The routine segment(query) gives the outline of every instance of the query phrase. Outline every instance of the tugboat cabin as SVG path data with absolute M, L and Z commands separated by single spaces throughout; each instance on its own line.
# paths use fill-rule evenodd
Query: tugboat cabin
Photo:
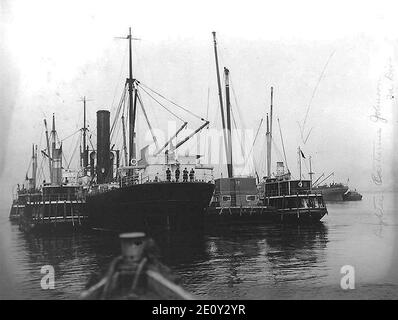
M 287 210 L 303 208 L 325 208 L 325 206 L 321 192 L 314 192 L 311 187 L 311 180 L 290 180 L 290 175 L 284 175 L 278 177 L 265 179 L 265 181 L 261 186 L 264 196 L 263 200 L 265 205 L 274 207 L 278 209 Z

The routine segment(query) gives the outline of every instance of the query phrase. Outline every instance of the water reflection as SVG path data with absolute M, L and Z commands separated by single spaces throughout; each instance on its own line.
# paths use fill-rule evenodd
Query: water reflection
M 262 227 L 254 226 L 221 228 L 192 233 L 183 233 L 157 232 L 152 235 L 159 247 L 163 262 L 171 267 L 181 278 L 181 283 L 195 294 L 205 297 L 217 296 L 216 292 L 221 291 L 228 297 L 244 297 L 244 287 L 265 283 L 269 284 L 284 280 L 293 280 L 304 279 L 318 272 L 313 269 L 316 264 L 323 259 L 323 251 L 327 244 L 327 228 L 322 224 L 315 226 L 287 226 Z M 120 253 L 118 236 L 114 234 L 87 232 L 81 233 L 49 235 L 39 234 L 26 234 L 17 232 L 18 251 L 24 258 L 19 260 L 21 268 L 17 275 L 21 284 L 21 297 L 26 298 L 76 298 L 93 273 L 103 272 L 112 259 Z M 40 268 L 44 265 L 52 265 L 55 270 L 55 290 L 42 290 L 40 286 L 41 273 Z
M 208 298 L 220 297 L 227 298 L 234 296 L 245 298 L 248 291 L 257 286 L 273 286 L 292 281 L 297 283 L 315 280 L 319 282 L 322 277 L 327 277 L 327 268 L 322 268 L 322 264 L 326 259 L 326 249 L 328 241 L 328 228 L 322 223 L 316 225 L 306 226 L 238 226 L 209 230 L 205 236 L 207 258 L 200 264 L 194 266 L 174 266 L 184 279 L 184 284 L 198 294 Z
M 21 247 L 21 251 L 26 253 L 26 260 L 22 265 L 23 269 L 22 286 L 23 290 L 29 290 L 34 298 L 76 298 L 93 272 L 101 272 L 109 263 L 118 251 L 117 243 L 114 236 L 89 234 L 80 233 L 51 235 L 35 234 L 27 234 L 19 233 Z M 40 272 L 42 266 L 49 265 L 54 266 L 55 274 L 55 290 L 41 290 L 40 281 L 43 276 Z
M 211 228 L 202 232 L 176 233 L 152 231 L 152 235 L 160 249 L 162 261 L 169 266 L 181 279 L 182 284 L 190 291 L 202 298 L 251 299 L 305 297 L 341 298 L 340 269 L 342 265 L 349 264 L 358 266 L 358 286 L 366 284 L 370 281 L 377 282 L 380 277 L 385 277 L 393 250 L 394 241 L 398 226 L 394 222 L 396 203 L 394 194 L 387 194 L 383 203 L 384 213 L 383 238 L 376 237 L 374 232 L 379 226 L 374 214 L 373 197 L 365 194 L 362 202 L 329 204 L 329 214 L 322 223 L 315 225 L 289 226 L 278 225 L 258 226 L 253 225 Z M 67 299 L 76 298 L 86 284 L 92 273 L 102 272 L 120 251 L 118 236 L 114 234 L 87 232 L 45 235 L 21 233 L 16 225 L 10 225 L 7 218 L 0 221 L 0 298 L 39 299 Z M 44 265 L 53 265 L 55 269 L 55 290 L 42 290 L 40 286 L 41 275 L 40 268 Z M 359 296 L 365 298 L 373 293 L 369 290 L 355 290 Z M 378 267 L 374 269 L 373 262 L 378 260 Z M 384 293 L 382 285 L 377 292 Z M 387 293 L 393 290 L 386 286 Z

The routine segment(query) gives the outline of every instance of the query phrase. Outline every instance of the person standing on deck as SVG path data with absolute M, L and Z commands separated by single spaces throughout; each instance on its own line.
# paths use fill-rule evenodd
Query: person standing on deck
M 180 170 L 178 166 L 175 171 L 175 174 L 176 182 L 180 181 L 179 180 L 180 174 Z
M 186 167 L 183 171 L 183 182 L 188 182 L 188 171 Z
M 195 172 L 193 168 L 192 167 L 189 174 L 190 182 L 193 182 L 194 180 L 194 174 Z
M 170 168 L 167 168 L 166 173 L 166 178 L 169 183 L 171 180 L 171 172 Z

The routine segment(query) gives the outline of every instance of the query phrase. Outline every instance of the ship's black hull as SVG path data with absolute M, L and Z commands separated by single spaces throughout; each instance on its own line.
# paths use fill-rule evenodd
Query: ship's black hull
M 205 223 L 207 226 L 218 225 L 249 224 L 265 224 L 274 223 L 291 224 L 316 223 L 320 221 L 327 212 L 327 208 L 312 208 L 288 209 L 284 210 L 271 207 L 261 206 L 256 207 L 226 207 L 222 208 L 218 207 L 210 207 L 206 210 L 205 219 Z
M 157 228 L 177 230 L 185 230 L 190 228 L 197 229 L 202 227 L 204 210 L 208 206 L 214 191 L 214 184 L 202 182 L 173 183 L 165 182 L 132 185 L 94 194 L 89 194 L 86 199 L 86 207 L 88 218 L 88 223 L 91 228 L 116 232 L 144 231 L 149 232 Z

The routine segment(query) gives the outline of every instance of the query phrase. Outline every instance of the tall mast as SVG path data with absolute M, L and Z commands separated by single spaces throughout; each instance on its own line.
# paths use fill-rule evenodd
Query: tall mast
M 137 93 L 137 89 L 133 86 L 134 95 L 133 108 L 133 115 L 132 138 L 133 142 L 132 143 L 132 158 L 136 159 L 136 139 L 135 126 L 136 122 L 137 104 L 137 99 L 138 95 Z
M 300 147 L 298 147 L 298 151 L 299 163 L 299 176 L 300 174 L 299 178 L 300 182 L 302 179 L 302 175 L 301 160 L 301 151 Z
M 272 159 L 271 161 L 272 149 L 272 138 L 273 118 L 273 87 L 271 87 L 271 97 L 270 110 L 270 114 L 269 125 L 267 125 L 267 176 L 270 177 L 271 177 L 271 167 Z
M 30 188 L 34 189 L 35 188 L 34 185 L 35 166 L 35 148 L 33 143 L 32 146 L 32 159 L 31 157 L 32 165 L 32 178 L 31 182 L 32 181 L 30 185 Z
M 85 96 L 78 101 L 83 101 L 83 127 L 81 130 L 83 131 L 81 157 L 81 165 L 83 170 L 83 174 L 86 175 L 87 173 L 87 168 L 89 164 L 88 155 L 87 135 L 88 128 L 87 127 L 87 118 L 86 113 L 87 115 L 86 108 L 86 102 L 92 100 L 87 100 Z
M 283 151 L 284 159 L 288 173 L 290 173 L 289 167 L 288 166 L 286 154 L 285 149 L 284 142 L 283 138 L 282 131 L 280 124 L 279 117 L 277 120 L 278 122 L 280 135 Z
M 50 183 L 52 183 L 52 156 L 50 146 L 50 141 L 49 137 L 47 124 L 46 119 L 44 119 L 45 131 L 46 139 L 47 149 L 48 157 L 49 171 Z
M 55 159 L 56 147 L 56 139 L 55 120 L 55 115 L 53 112 L 52 124 L 51 139 L 52 149 L 51 153 L 52 157 L 52 169 L 50 174 L 51 178 L 51 182 L 52 184 L 55 183 L 56 178 L 54 176 Z
M 233 177 L 233 168 L 232 149 L 232 145 L 231 124 L 231 107 L 230 102 L 229 81 L 229 70 L 226 68 L 224 68 L 225 79 L 226 101 L 227 124 L 227 134 L 228 136 L 227 141 L 228 145 L 227 152 L 227 159 L 228 177 L 231 178 Z
M 266 134 L 266 143 L 267 151 L 266 155 L 267 173 L 267 177 L 270 178 L 271 178 L 271 170 L 270 151 L 270 125 L 269 116 L 267 112 L 266 117 L 266 125 L 267 129 Z
M 35 147 L 34 143 L 32 146 L 32 186 L 31 186 L 33 190 L 36 189 L 36 183 L 37 165 L 37 146 Z
M 128 155 L 126 143 L 126 132 L 124 116 L 123 114 L 121 118 L 122 123 L 123 139 L 123 144 L 124 158 L 125 164 L 123 165 L 127 166 L 129 165 L 128 162 Z
M 129 153 L 129 160 L 136 158 L 135 149 L 135 133 L 136 107 L 136 103 L 137 97 L 135 93 L 134 82 L 132 68 L 132 40 L 140 40 L 136 38 L 132 38 L 131 27 L 129 29 L 129 34 L 125 37 L 116 37 L 122 39 L 127 39 L 129 42 L 129 74 L 126 80 L 126 84 L 128 85 L 129 97 L 128 123 L 128 131 L 129 137 L 128 135 Z
M 312 158 L 310 155 L 309 160 L 309 165 L 310 173 L 309 171 L 310 181 L 310 190 L 312 190 L 312 179 L 313 181 L 312 177 L 314 174 L 314 172 L 312 172 L 312 165 L 311 158 Z
M 272 143 L 273 125 L 273 87 L 271 87 L 271 91 L 270 108 L 270 124 L 269 147 L 269 169 L 271 173 L 272 159 Z
M 84 175 L 86 174 L 86 170 L 88 165 L 88 153 L 86 139 L 86 133 L 87 129 L 86 124 L 86 98 L 84 95 L 83 100 L 84 111 L 83 130 L 83 169 Z
M 128 85 L 129 97 L 129 160 L 131 161 L 136 156 L 135 153 L 134 143 L 135 117 L 135 111 L 133 97 L 133 89 L 134 91 L 133 85 L 132 62 L 132 43 L 131 26 L 129 29 L 128 42 L 129 40 L 129 77 L 127 81 Z
M 221 83 L 219 70 L 219 66 L 217 49 L 216 32 L 212 32 L 213 36 L 214 44 L 214 51 L 215 55 L 216 71 L 218 88 L 219 98 L 220 109 L 221 111 L 222 125 L 223 135 L 225 148 L 226 152 L 227 167 L 228 169 L 228 146 L 226 134 L 225 129 L 225 121 L 224 112 L 223 101 Z
M 55 114 L 53 114 L 52 123 L 51 139 L 52 147 L 52 156 L 54 156 L 54 151 L 56 147 L 56 138 L 55 121 Z
M 272 138 L 273 120 L 273 87 L 271 87 L 271 92 L 270 109 L 270 132 Z

